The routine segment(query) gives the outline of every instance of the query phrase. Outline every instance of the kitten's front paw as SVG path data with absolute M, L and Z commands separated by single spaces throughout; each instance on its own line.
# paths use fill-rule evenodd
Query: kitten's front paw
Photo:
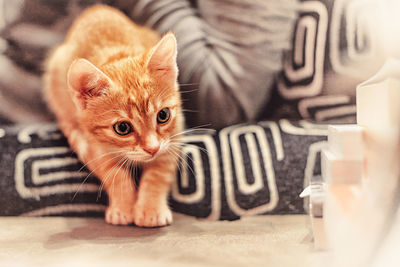
M 135 207 L 135 221 L 134 221 L 137 226 L 146 227 L 155 227 L 164 226 L 168 225 L 172 223 L 172 215 L 171 211 L 167 205 L 158 207 L 153 207 L 139 205 Z
M 133 207 L 131 208 L 126 209 L 122 209 L 119 207 L 115 206 L 111 206 L 106 209 L 105 218 L 106 222 L 110 224 L 117 225 L 126 225 L 130 224 L 134 222 L 134 211 Z

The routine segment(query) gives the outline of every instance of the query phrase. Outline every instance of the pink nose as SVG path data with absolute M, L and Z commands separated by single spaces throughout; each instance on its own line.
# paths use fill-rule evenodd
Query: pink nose
M 154 147 L 147 147 L 143 148 L 144 151 L 152 155 L 153 156 L 159 151 L 160 147 L 161 146 L 156 146 Z

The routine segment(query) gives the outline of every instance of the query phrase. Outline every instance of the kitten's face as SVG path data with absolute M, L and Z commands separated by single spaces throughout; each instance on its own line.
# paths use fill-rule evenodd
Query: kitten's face
M 177 75 L 176 60 L 176 49 L 175 38 L 167 35 L 160 41 L 158 45 L 140 58 L 127 58 L 105 66 L 102 72 L 86 60 L 78 60 L 71 65 L 68 80 L 74 96 L 74 101 L 80 110 L 81 118 L 81 124 L 94 141 L 101 144 L 109 150 L 119 153 L 136 162 L 146 162 L 151 160 L 161 153 L 165 153 L 178 133 L 182 131 L 183 119 L 181 113 L 181 102 L 176 80 Z
M 119 92 L 115 92 L 112 96 L 107 96 L 89 104 L 83 116 L 87 132 L 97 141 L 107 146 L 113 150 L 123 150 L 122 154 L 126 154 L 128 158 L 134 161 L 144 162 L 152 159 L 161 153 L 164 153 L 173 139 L 175 134 L 181 131 L 182 120 L 180 106 L 180 101 L 179 92 L 170 90 L 172 92 L 161 94 L 149 94 L 148 96 L 136 100 L 134 96 Z

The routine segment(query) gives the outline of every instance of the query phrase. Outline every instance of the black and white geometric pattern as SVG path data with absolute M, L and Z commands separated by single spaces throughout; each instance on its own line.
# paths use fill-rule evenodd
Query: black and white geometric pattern
M 382 20 L 379 13 L 385 1 L 353 0 L 302 0 L 300 10 L 292 40 L 292 50 L 287 53 L 283 71 L 278 81 L 278 92 L 284 100 L 295 103 L 300 116 L 305 119 L 312 119 L 319 122 L 337 120 L 355 122 L 355 88 L 357 84 L 374 74 L 384 62 L 386 54 L 383 48 Z
M 216 220 L 232 220 L 246 215 L 303 213 L 303 202 L 298 196 L 304 185 L 304 179 L 319 172 L 313 147 L 326 140 L 326 129 L 324 125 L 320 126 L 305 122 L 293 123 L 286 120 L 276 122 L 266 121 L 255 124 L 237 125 L 225 128 L 214 134 L 192 134 L 184 137 L 183 156 L 186 160 L 180 164 L 178 176 L 171 189 L 170 202 L 173 210 L 198 217 Z M 72 216 L 98 216 L 103 214 L 107 203 L 106 193 L 99 191 L 99 181 L 90 175 L 90 171 L 84 168 L 75 155 L 70 149 L 65 139 L 55 125 L 38 125 L 4 128 L 0 138 L 1 156 L 0 171 L 2 176 L 0 192 L 0 215 L 49 216 L 55 215 Z M 313 151 L 308 158 L 309 150 Z

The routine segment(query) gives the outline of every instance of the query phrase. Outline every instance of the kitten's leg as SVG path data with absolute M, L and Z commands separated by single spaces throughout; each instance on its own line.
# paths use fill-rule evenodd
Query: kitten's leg
M 136 190 L 131 174 L 126 168 L 126 161 L 110 160 L 115 162 L 111 163 L 98 162 L 98 166 L 94 166 L 94 168 L 99 168 L 96 174 L 102 182 L 107 193 L 109 202 L 109 205 L 106 210 L 105 217 L 106 222 L 115 225 L 126 225 L 134 222 L 134 210 Z M 109 160 L 106 157 L 105 160 Z
M 138 198 L 135 205 L 135 223 L 137 226 L 150 227 L 163 226 L 172 223 L 172 214 L 167 202 L 171 183 L 175 177 L 176 171 L 176 160 L 172 158 L 168 155 L 164 154 L 144 166 L 138 191 Z
M 71 131 L 68 139 L 72 148 L 78 155 L 81 160 L 86 164 L 89 170 L 93 171 L 103 184 L 108 196 L 109 201 L 109 205 L 106 210 L 105 217 L 106 222 L 115 225 L 126 225 L 134 222 L 134 208 L 136 189 L 130 173 L 127 167 L 128 162 L 122 159 L 115 153 L 105 152 L 94 145 L 89 145 L 84 137 L 78 130 Z

